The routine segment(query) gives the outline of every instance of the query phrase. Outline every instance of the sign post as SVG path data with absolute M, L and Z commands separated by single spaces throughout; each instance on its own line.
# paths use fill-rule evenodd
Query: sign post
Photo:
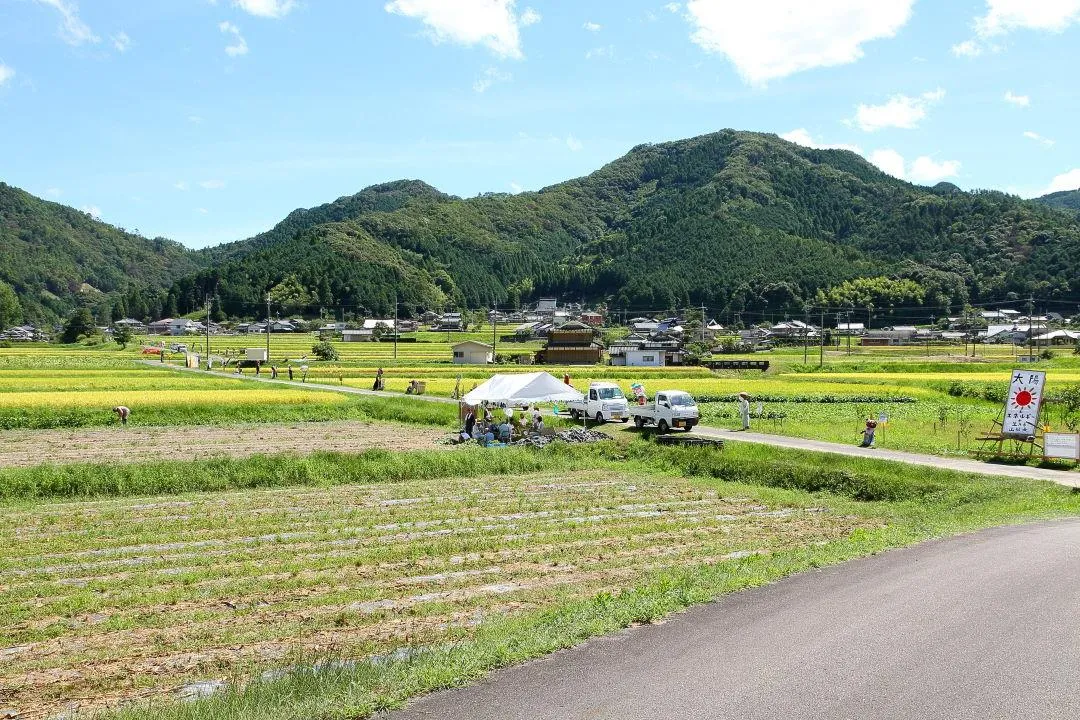
M 1002 423 L 1002 435 L 1025 440 L 1036 437 L 1043 396 L 1043 388 L 1045 384 L 1045 372 L 1039 371 L 1013 370 Z
M 1043 454 L 1044 458 L 1065 459 L 1075 461 L 1080 461 L 1080 433 L 1062 433 L 1048 432 L 1044 434 L 1044 450 Z

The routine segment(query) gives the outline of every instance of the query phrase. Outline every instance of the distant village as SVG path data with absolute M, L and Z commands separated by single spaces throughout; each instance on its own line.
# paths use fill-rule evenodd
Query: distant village
M 675 366 L 694 363 L 701 355 L 765 352 L 780 346 L 884 346 L 926 344 L 1006 343 L 1047 347 L 1080 344 L 1080 318 L 1068 318 L 1054 312 L 1029 317 L 1014 309 L 978 310 L 961 316 L 940 318 L 930 325 L 895 325 L 872 328 L 842 315 L 832 315 L 836 322 L 824 327 L 794 319 L 743 326 L 740 322 L 728 327 L 693 310 L 679 315 L 643 315 L 632 317 L 574 303 L 561 304 L 557 298 L 543 298 L 529 308 L 515 311 L 425 312 L 415 319 L 369 318 L 345 322 L 288 318 L 217 324 L 188 318 L 163 318 L 149 323 L 126 317 L 98 330 L 107 337 L 124 327 L 134 336 L 184 337 L 280 333 L 309 333 L 321 339 L 348 342 L 416 342 L 415 332 L 446 333 L 453 354 L 447 360 L 459 364 L 482 364 L 503 361 L 555 364 L 594 364 L 606 361 L 617 366 Z M 59 335 L 60 327 L 41 328 L 26 324 L 2 331 L 0 342 L 48 342 Z M 454 344 L 454 333 L 483 332 L 493 327 L 498 329 L 492 344 L 469 338 Z M 543 341 L 540 351 L 514 350 L 516 344 Z

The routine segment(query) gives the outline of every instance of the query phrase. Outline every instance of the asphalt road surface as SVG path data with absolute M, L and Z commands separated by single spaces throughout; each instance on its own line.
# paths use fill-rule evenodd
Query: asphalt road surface
M 868 718 L 976 720 L 1037 718 L 1045 720 L 1080 718 L 1080 519 L 987 530 L 790 577 L 771 586 L 740 592 L 673 617 L 667 623 L 630 629 L 490 676 L 473 687 L 436 693 L 416 700 L 404 710 L 382 716 L 390 720 L 434 719 L 505 720 L 541 719 L 638 720 L 749 718 L 817 719 Z

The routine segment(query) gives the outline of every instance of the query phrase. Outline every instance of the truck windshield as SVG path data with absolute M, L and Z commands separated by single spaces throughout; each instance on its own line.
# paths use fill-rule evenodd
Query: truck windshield
M 612 388 L 598 388 L 599 398 L 602 400 L 621 399 L 625 398 L 622 392 L 617 386 Z
M 672 406 L 683 406 L 688 407 L 695 406 L 695 400 L 688 394 L 681 393 L 677 394 L 673 394 L 669 396 L 669 401 Z

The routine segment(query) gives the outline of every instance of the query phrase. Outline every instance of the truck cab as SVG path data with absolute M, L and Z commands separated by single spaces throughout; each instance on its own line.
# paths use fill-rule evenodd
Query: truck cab
M 684 391 L 676 390 L 666 390 L 657 392 L 653 401 L 644 405 L 632 406 L 631 414 L 638 429 L 652 424 L 659 432 L 664 433 L 673 428 L 680 428 L 689 431 L 699 423 L 699 410 L 693 397 Z
M 571 401 L 566 404 L 573 419 L 578 420 L 584 415 L 586 419 L 592 419 L 599 423 L 606 422 L 610 420 L 628 422 L 630 416 L 628 403 L 621 389 L 617 384 L 609 382 L 595 382 L 590 385 L 584 401 Z

